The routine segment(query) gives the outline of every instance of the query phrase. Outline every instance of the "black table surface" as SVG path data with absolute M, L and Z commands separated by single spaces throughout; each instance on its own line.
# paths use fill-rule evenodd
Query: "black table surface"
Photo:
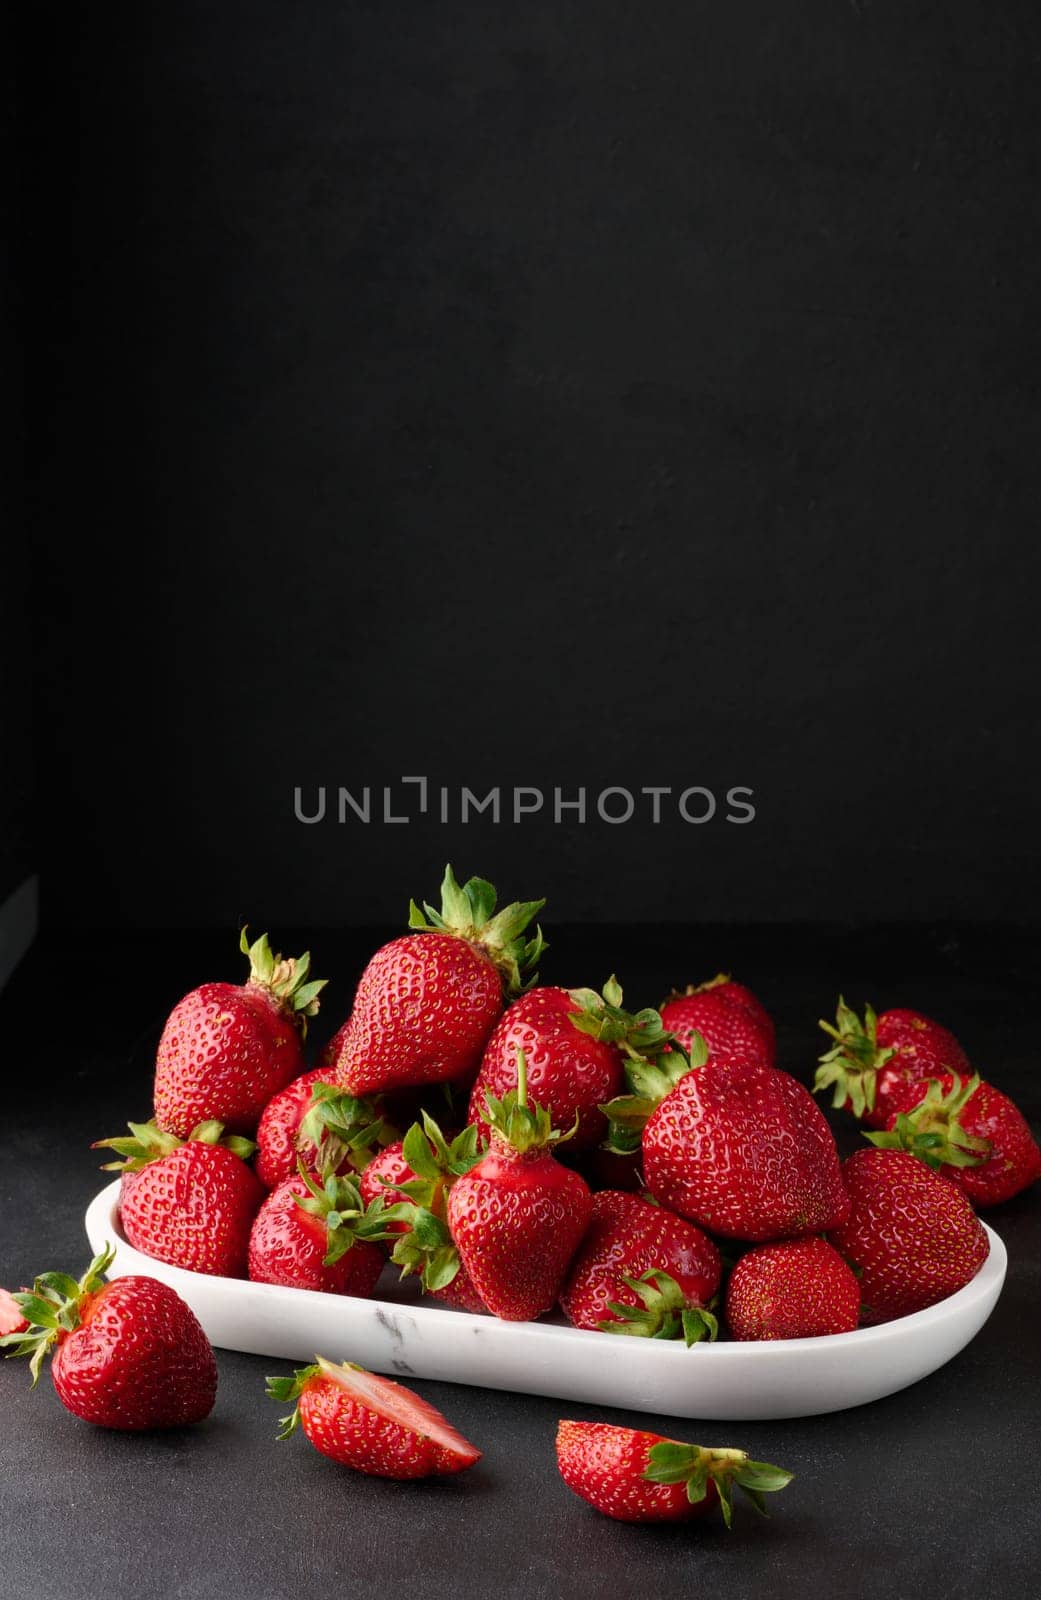
M 130 1436 L 96 1430 L 65 1413 L 46 1378 L 31 1392 L 24 1362 L 0 1367 L 4 1424 L 0 1436 L 0 1593 L 56 1600 L 143 1595 L 193 1600 L 240 1594 L 270 1600 L 311 1595 L 645 1596 L 701 1590 L 737 1599 L 777 1592 L 843 1596 L 1027 1596 L 1041 1588 L 1041 1520 L 1038 1516 L 1041 1187 L 987 1216 L 1009 1246 L 1010 1274 L 996 1312 L 974 1343 L 939 1372 L 893 1397 L 840 1414 L 771 1423 L 690 1422 L 522 1395 L 419 1381 L 414 1384 L 486 1453 L 477 1467 L 458 1479 L 405 1486 L 355 1475 L 319 1457 L 301 1437 L 275 1443 L 276 1407 L 263 1396 L 263 1376 L 289 1364 L 221 1350 L 219 1398 L 210 1419 L 193 1430 Z M 82 1213 L 103 1181 L 88 1142 L 148 1114 L 152 1054 L 166 1010 L 194 982 L 239 974 L 234 936 L 196 935 L 127 940 L 100 932 L 93 941 L 41 940 L 0 998 L 5 1057 L 3 1162 L 0 1166 L 0 1282 L 12 1287 L 51 1267 L 80 1273 L 88 1257 Z M 595 985 L 617 968 L 631 1004 L 657 1003 L 666 988 L 727 966 L 758 989 L 778 1020 L 781 1065 L 807 1079 L 821 1044 L 815 1019 L 830 1014 L 840 986 L 852 1004 L 915 1005 L 953 1026 L 980 1070 L 1014 1095 L 1038 1131 L 1041 1103 L 1036 1016 L 1039 938 L 1007 930 L 692 929 L 557 930 L 542 970 L 545 981 Z M 554 1426 L 565 1415 L 635 1424 L 707 1444 L 736 1445 L 796 1473 L 766 1522 L 739 1506 L 732 1534 L 717 1519 L 655 1529 L 611 1523 L 569 1493 L 555 1470 Z M 377 934 L 313 934 L 317 970 L 335 974 L 311 1042 L 316 1049 L 345 1015 L 353 983 Z

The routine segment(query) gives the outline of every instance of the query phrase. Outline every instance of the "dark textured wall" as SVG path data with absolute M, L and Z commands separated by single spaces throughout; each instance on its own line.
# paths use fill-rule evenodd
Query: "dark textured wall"
M 52 95 L 36 107 L 35 400 L 47 420 L 40 445 L 42 745 L 49 807 L 44 912 L 54 922 L 344 922 L 391 918 L 410 892 L 432 891 L 447 856 L 519 893 L 549 892 L 559 918 L 1013 918 L 1033 916 L 1041 879 L 1035 836 L 1041 328 L 1038 317 L 1041 13 L 1025 3 L 765 3 L 554 3 L 156 4 L 74 16 L 48 44 Z M 293 786 L 393 784 L 403 773 L 450 785 L 753 787 L 755 823 L 504 823 L 301 826 L 292 817 Z
M 3 555 L 0 571 L 0 873 L 0 904 L 34 871 L 33 807 L 34 767 L 32 728 L 30 551 L 26 496 L 26 414 L 24 380 L 22 193 L 24 166 L 18 133 L 21 84 L 9 25 L 0 32 L 0 114 L 3 130 L 3 154 L 0 158 L 0 527 Z

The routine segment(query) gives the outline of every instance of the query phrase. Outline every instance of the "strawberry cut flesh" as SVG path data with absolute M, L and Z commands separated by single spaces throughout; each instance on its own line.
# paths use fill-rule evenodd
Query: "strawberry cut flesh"
M 0 1336 L 22 1332 L 28 1329 L 29 1324 L 11 1293 L 5 1289 L 0 1288 Z

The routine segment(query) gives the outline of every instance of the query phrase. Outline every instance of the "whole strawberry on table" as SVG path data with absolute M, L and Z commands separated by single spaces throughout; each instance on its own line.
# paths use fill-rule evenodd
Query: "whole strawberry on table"
M 106 1284 L 104 1277 L 115 1254 L 110 1247 L 93 1259 L 80 1281 L 58 1271 L 37 1276 L 32 1289 L 10 1297 L 21 1314 L 21 1324 L 0 1339 L 8 1355 L 29 1357 L 34 1387 L 47 1354 L 51 1354 L 51 1379 L 61 1403 L 77 1417 L 103 1427 L 124 1431 L 177 1427 L 203 1420 L 214 1407 L 218 1374 L 213 1350 L 192 1310 L 171 1287 L 145 1276 L 121 1276 Z

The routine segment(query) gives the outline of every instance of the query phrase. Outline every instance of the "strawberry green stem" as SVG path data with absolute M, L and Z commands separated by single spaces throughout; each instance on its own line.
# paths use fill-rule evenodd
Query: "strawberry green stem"
M 546 946 L 539 926 L 530 938 L 525 937 L 530 922 L 545 904 L 544 900 L 513 903 L 496 912 L 496 890 L 485 880 L 471 877 L 463 886 L 459 885 L 449 864 L 446 868 L 441 890 L 442 902 L 440 912 L 424 901 L 422 908 L 413 901 L 410 905 L 409 926 L 413 930 L 447 932 L 481 948 L 499 971 L 508 993 L 517 994 L 537 981 L 536 964 Z
M 486 1118 L 492 1130 L 493 1140 L 521 1154 L 563 1142 L 574 1136 L 579 1124 L 577 1115 L 572 1127 L 565 1132 L 554 1129 L 549 1110 L 528 1102 L 527 1065 L 524 1051 L 517 1048 L 517 1088 L 508 1092 L 501 1100 L 486 1091 Z
M 296 958 L 273 953 L 266 932 L 251 944 L 248 938 L 248 929 L 244 925 L 240 934 L 240 949 L 250 960 L 249 985 L 267 992 L 281 1008 L 289 1013 L 298 1025 L 302 1036 L 306 1034 L 307 1019 L 319 1011 L 319 994 L 328 981 L 310 979 L 310 951 Z
M 527 1068 L 526 1055 L 522 1049 L 517 1049 L 517 1104 L 520 1109 L 528 1110 L 527 1083 Z
M 92 1149 L 110 1149 L 123 1159 L 103 1164 L 101 1171 L 135 1172 L 168 1155 L 186 1143 L 196 1142 L 221 1146 L 245 1161 L 255 1152 L 256 1144 L 243 1136 L 223 1134 L 223 1123 L 212 1119 L 200 1123 L 190 1131 L 187 1142 L 159 1129 L 154 1119 L 142 1124 L 128 1123 L 130 1137 L 122 1136 L 96 1141 L 91 1145 Z
M 905 1149 L 934 1169 L 945 1165 L 960 1169 L 979 1166 L 991 1156 L 992 1146 L 989 1140 L 972 1135 L 962 1126 L 961 1114 L 982 1083 L 977 1073 L 964 1080 L 957 1074 L 952 1074 L 953 1085 L 945 1095 L 941 1080 L 930 1080 L 923 1098 L 913 1110 L 898 1114 L 891 1130 L 866 1134 L 867 1138 L 879 1148 Z
M 643 1476 L 648 1481 L 661 1484 L 685 1484 L 689 1502 L 697 1503 L 705 1499 L 710 1481 L 715 1487 L 726 1526 L 731 1528 L 733 1489 L 735 1484 L 762 1515 L 766 1515 L 763 1494 L 783 1489 L 794 1476 L 784 1469 L 765 1463 L 751 1460 L 745 1452 L 730 1448 L 708 1448 L 666 1439 L 651 1447 Z

